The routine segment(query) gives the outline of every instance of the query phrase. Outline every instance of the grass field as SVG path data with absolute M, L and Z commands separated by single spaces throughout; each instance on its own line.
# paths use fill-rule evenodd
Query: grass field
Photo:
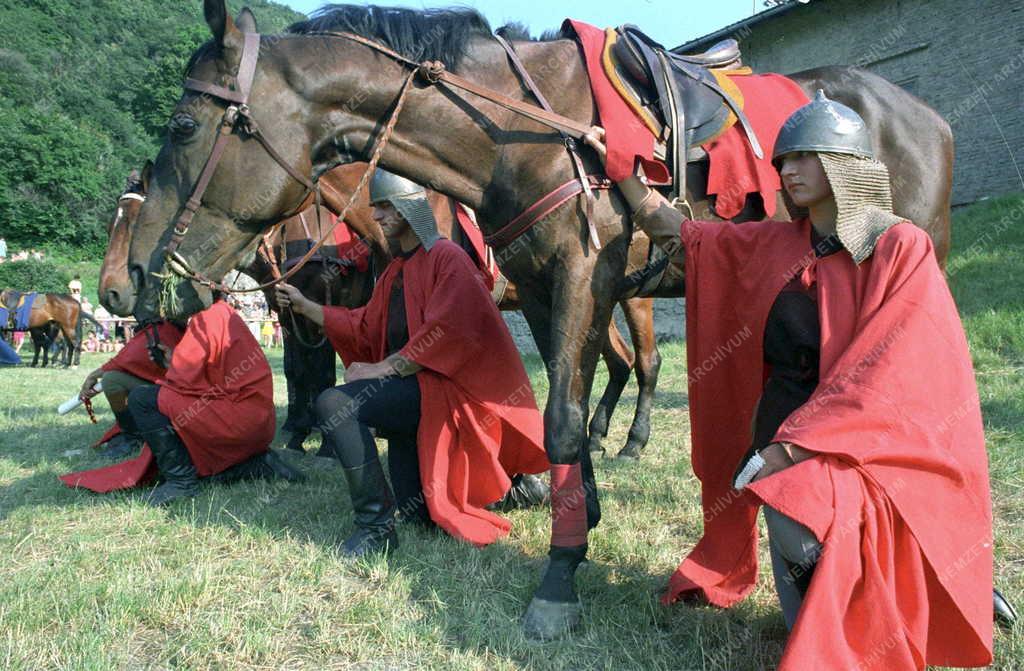
M 596 467 L 605 519 L 591 537 L 590 562 L 580 569 L 578 584 L 585 606 L 585 629 L 563 643 L 538 644 L 523 640 L 517 623 L 538 581 L 548 547 L 548 511 L 515 512 L 511 537 L 480 551 L 437 534 L 401 527 L 401 547 L 390 561 L 350 564 L 335 551 L 351 527 L 350 505 L 339 468 L 311 456 L 295 461 L 310 477 L 299 485 L 258 483 L 206 489 L 197 499 L 158 511 L 145 506 L 139 492 L 98 496 L 61 487 L 57 474 L 102 464 L 87 448 L 112 417 L 99 403 L 100 426 L 91 426 L 82 412 L 59 418 L 53 411 L 103 357 L 85 355 L 80 371 L 0 369 L 0 668 L 7 669 L 524 669 L 679 669 L 739 671 L 774 668 L 786 635 L 768 574 L 752 597 L 731 611 L 658 605 L 667 577 L 701 532 L 698 484 L 689 467 L 684 347 L 677 342 L 663 346 L 664 364 L 653 419 L 653 438 L 640 464 L 599 459 Z M 996 581 L 1018 607 L 1024 606 L 1024 234 L 1024 197 L 993 201 L 956 214 L 949 275 L 971 342 L 989 441 L 996 526 Z M 1024 670 L 1024 637 L 1019 626 L 1013 634 L 997 633 L 995 669 Z M 631 385 L 613 422 L 611 449 L 624 442 L 636 389 Z M 284 382 L 278 353 L 272 353 L 280 423 L 283 419 Z M 539 359 L 527 360 L 539 400 L 548 391 Z

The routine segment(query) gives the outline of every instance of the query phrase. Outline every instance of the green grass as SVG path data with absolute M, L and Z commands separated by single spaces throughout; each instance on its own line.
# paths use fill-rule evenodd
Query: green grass
M 700 535 L 701 521 L 697 483 L 689 466 L 684 347 L 675 342 L 663 346 L 664 365 L 653 420 L 653 437 L 640 465 L 598 459 L 597 474 L 606 517 L 591 537 L 590 563 L 580 569 L 578 587 L 585 604 L 585 629 L 562 643 L 537 644 L 523 640 L 517 623 L 538 581 L 548 544 L 549 518 L 547 511 L 514 512 L 512 536 L 480 551 L 436 534 L 401 527 L 401 547 L 391 560 L 350 565 L 335 550 L 352 525 L 350 508 L 339 468 L 309 456 L 296 462 L 310 477 L 300 485 L 258 483 L 205 489 L 198 499 L 163 510 L 148 509 L 137 492 L 98 496 L 61 487 L 56 475 L 102 463 L 86 449 L 111 419 L 109 410 L 97 403 L 101 425 L 89 425 L 83 412 L 60 418 L 53 411 L 103 357 L 86 355 L 80 371 L 13 369 L 0 372 L 0 669 L 483 669 L 685 669 L 745 671 L 774 667 L 786 634 L 768 574 L 750 599 L 730 611 L 660 605 L 657 599 L 671 571 Z M 996 584 L 1019 606 L 1024 605 L 1024 463 L 1024 291 L 1024 198 L 1013 197 L 956 213 L 950 275 L 974 355 L 989 442 L 996 521 Z M 995 669 L 1024 669 L 1024 637 L 1017 632 L 997 634 Z M 608 446 L 614 451 L 624 442 L 636 390 L 631 383 L 615 416 Z M 530 357 L 527 364 L 541 400 L 548 389 L 539 360 Z M 279 354 L 272 353 L 278 402 L 285 398 Z M 999 226 L 1006 213 L 1020 212 L 1014 222 Z

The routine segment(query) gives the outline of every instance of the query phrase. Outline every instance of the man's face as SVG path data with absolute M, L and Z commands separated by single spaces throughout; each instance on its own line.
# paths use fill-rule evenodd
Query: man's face
M 408 223 L 396 209 L 393 204 L 387 201 L 383 201 L 374 204 L 373 219 L 380 225 L 385 236 L 391 241 L 397 241 L 400 236 L 408 229 Z
M 781 158 L 780 177 L 783 184 L 794 204 L 800 207 L 811 207 L 832 196 L 832 190 L 826 174 L 816 152 L 799 151 L 786 154 Z

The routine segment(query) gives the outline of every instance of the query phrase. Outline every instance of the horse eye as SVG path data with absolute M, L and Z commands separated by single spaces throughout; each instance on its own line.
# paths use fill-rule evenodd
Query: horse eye
M 168 125 L 169 130 L 174 137 L 181 138 L 186 138 L 192 134 L 196 129 L 198 125 L 194 119 L 184 113 L 178 113 L 173 116 Z

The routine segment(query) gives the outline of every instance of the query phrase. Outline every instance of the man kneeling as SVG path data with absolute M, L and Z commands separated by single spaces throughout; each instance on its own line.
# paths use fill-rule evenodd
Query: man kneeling
M 160 385 L 137 385 L 128 393 L 127 407 L 136 430 L 149 449 L 144 449 L 138 458 L 113 466 L 60 477 L 66 484 L 103 492 L 140 485 L 153 477 L 153 465 L 163 481 L 152 493 L 148 501 L 157 506 L 198 493 L 199 479 L 213 476 L 218 483 L 258 477 L 279 477 L 295 481 L 302 477 L 267 449 L 275 433 L 272 372 L 261 348 L 240 317 L 223 301 L 217 301 L 209 308 L 193 316 L 177 346 L 157 345 L 162 356 L 154 356 L 154 362 L 168 368 Z
M 452 535 L 482 547 L 509 533 L 509 522 L 485 508 L 509 493 L 515 474 L 539 473 L 549 468 L 543 447 L 543 427 L 530 384 L 516 347 L 473 262 L 460 247 L 440 237 L 422 186 L 378 169 L 371 185 L 370 199 L 394 257 L 382 275 L 367 306 L 356 309 L 316 305 L 290 285 L 279 285 L 277 296 L 280 307 L 289 308 L 319 324 L 347 366 L 345 384 L 323 392 L 316 403 L 321 430 L 343 465 L 355 513 L 356 530 L 343 545 L 344 553 L 355 556 L 390 550 L 398 545 L 394 524 L 396 509 L 405 518 L 439 526 Z M 389 468 L 397 506 L 383 472 L 371 429 L 389 440 Z M 531 491 L 537 503 L 546 493 L 537 479 L 521 479 L 517 486 Z

